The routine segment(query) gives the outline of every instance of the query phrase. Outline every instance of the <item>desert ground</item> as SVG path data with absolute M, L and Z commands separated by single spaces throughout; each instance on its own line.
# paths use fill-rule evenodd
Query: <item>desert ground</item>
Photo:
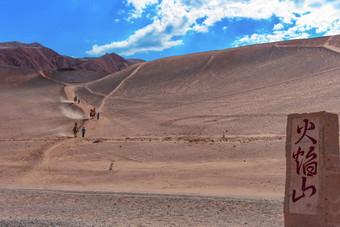
M 165 58 L 136 64 L 104 77 L 72 72 L 72 79 L 67 78 L 67 72 L 50 74 L 40 71 L 4 66 L 0 66 L 0 105 L 4 111 L 0 111 L 0 224 L 6 226 L 36 225 L 77 226 L 283 226 L 283 207 L 285 176 L 285 144 L 287 116 L 292 113 L 300 113 L 324 111 L 340 114 L 340 35 L 315 39 L 297 40 L 258 45 Z M 75 122 L 86 129 L 85 137 L 73 137 L 72 129 Z M 89 118 L 89 110 L 94 107 L 101 113 L 99 120 Z M 82 100 L 79 104 L 72 101 L 75 94 Z

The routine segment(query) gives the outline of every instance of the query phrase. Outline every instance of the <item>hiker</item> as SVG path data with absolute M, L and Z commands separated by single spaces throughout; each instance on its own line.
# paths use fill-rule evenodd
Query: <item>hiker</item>
M 97 120 L 99 120 L 100 114 L 98 111 L 97 116 Z
M 80 103 L 80 99 L 78 99 L 78 105 Z
M 74 103 L 78 102 L 77 101 L 77 96 L 75 96 L 74 99 Z
M 85 135 L 85 133 L 86 131 L 84 127 L 82 129 L 82 137 L 86 136 Z
M 79 130 L 77 123 L 76 121 L 73 129 L 74 135 L 74 137 L 77 137 L 77 133 Z
M 95 112 L 92 108 L 90 111 L 90 117 L 93 118 L 94 118 L 96 113 Z

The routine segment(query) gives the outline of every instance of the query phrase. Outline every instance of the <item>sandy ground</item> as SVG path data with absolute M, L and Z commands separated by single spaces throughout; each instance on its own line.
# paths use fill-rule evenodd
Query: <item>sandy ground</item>
M 209 226 L 282 226 L 285 173 L 285 135 L 287 115 L 293 113 L 324 111 L 339 113 L 340 81 L 339 77 L 340 59 L 332 40 L 325 49 L 319 44 L 315 47 L 308 46 L 264 45 L 162 59 L 133 66 L 120 72 L 92 82 L 72 83 L 57 81 L 42 72 L 34 74 L 21 72 L 14 78 L 7 67 L 6 75 L 0 75 L 0 105 L 6 109 L 0 112 L 0 226 Z M 73 137 L 72 129 L 75 122 L 86 128 L 85 137 Z M 95 106 L 101 115 L 99 120 L 89 118 L 89 110 Z M 71 101 L 76 94 L 81 100 L 80 104 Z
M 11 102 L 20 103 L 21 108 L 29 108 L 31 119 L 38 123 L 31 128 L 25 117 L 26 111 L 13 112 L 12 119 L 0 127 L 8 127 L 10 133 L 1 133 L 0 147 L 1 159 L 0 173 L 1 203 L 0 222 L 2 226 L 54 226 L 192 226 L 281 226 L 283 222 L 282 207 L 284 184 L 284 135 L 226 135 L 206 135 L 199 133 L 202 129 L 192 126 L 184 127 L 195 133 L 183 132 L 183 127 L 175 128 L 181 120 L 169 121 L 166 115 L 161 127 L 169 129 L 162 132 L 153 122 L 130 119 L 116 115 L 113 119 L 105 110 L 105 105 L 110 105 L 109 95 L 97 108 L 103 113 L 99 120 L 93 119 L 88 120 L 88 113 L 91 106 L 84 100 L 79 104 L 73 104 L 71 100 L 78 85 L 67 84 L 61 91 L 59 85 L 51 86 L 48 92 L 57 91 L 55 95 L 12 96 Z M 71 131 L 75 120 L 87 129 L 85 138 L 73 138 Z M 3 91 L 5 95 L 17 94 L 17 90 L 8 89 Z M 195 118 L 195 124 L 203 124 L 207 117 Z M 51 113 L 38 110 L 50 104 Z M 219 116 L 210 116 L 207 120 L 224 119 Z M 51 135 L 44 135 L 47 128 L 51 129 Z M 11 127 L 19 120 L 18 129 Z M 23 104 L 31 100 L 31 108 Z M 141 127 L 149 128 L 145 134 Z M 53 125 L 52 129 L 42 125 Z M 64 130 L 67 123 L 70 130 Z M 22 190 L 28 187 L 32 190 Z

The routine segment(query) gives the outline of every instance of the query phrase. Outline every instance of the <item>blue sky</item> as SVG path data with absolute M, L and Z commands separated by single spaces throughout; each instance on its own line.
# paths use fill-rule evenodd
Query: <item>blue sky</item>
M 340 34 L 340 0 L 250 0 L 245 1 L 235 0 L 29 0 L 0 0 L 0 42 L 15 41 L 26 43 L 38 42 L 54 50 L 63 55 L 78 57 L 100 56 L 106 53 L 116 53 L 126 58 L 140 58 L 148 61 L 163 57 L 230 48 L 245 45 L 300 38 L 307 38 Z

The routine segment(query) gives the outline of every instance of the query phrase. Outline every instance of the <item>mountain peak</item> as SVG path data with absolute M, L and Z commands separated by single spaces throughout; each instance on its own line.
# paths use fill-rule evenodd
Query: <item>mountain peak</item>
M 36 42 L 30 43 L 23 43 L 15 41 L 9 42 L 0 43 L 0 65 L 5 65 L 18 67 L 31 68 L 41 70 L 56 70 L 65 68 L 82 69 L 90 71 L 109 73 L 115 72 L 127 67 L 127 66 L 132 64 L 122 57 L 114 53 L 108 54 L 108 53 L 98 58 L 75 58 L 63 56 L 52 50 Z
M 0 48 L 13 48 L 28 47 L 32 48 L 41 47 L 45 47 L 39 43 L 36 42 L 32 43 L 23 43 L 16 41 L 10 41 L 12 42 L 8 42 L 0 43 Z
M 45 47 L 39 43 L 35 42 L 33 43 L 27 44 L 23 44 L 27 47 Z

